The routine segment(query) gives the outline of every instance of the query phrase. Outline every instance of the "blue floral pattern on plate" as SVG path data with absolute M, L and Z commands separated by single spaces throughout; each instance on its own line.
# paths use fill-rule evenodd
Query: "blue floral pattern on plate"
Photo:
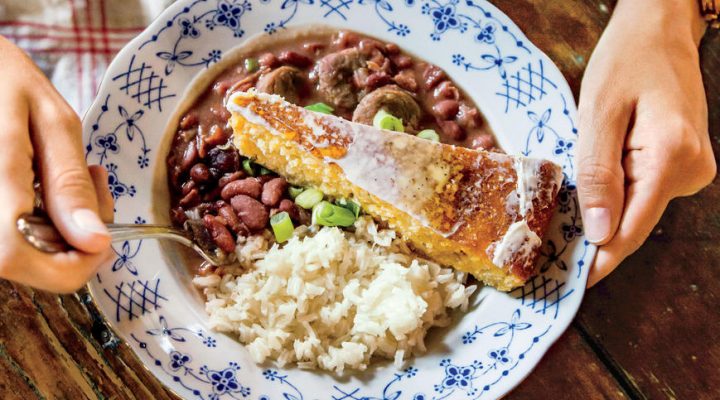
M 108 184 L 115 202 L 116 220 L 140 223 L 168 222 L 166 216 L 157 214 L 153 185 L 156 170 L 165 163 L 160 151 L 163 132 L 190 81 L 247 38 L 257 34 L 274 35 L 292 27 L 318 22 L 359 31 L 393 42 L 443 68 L 473 96 L 497 133 L 501 145 L 509 152 L 547 158 L 563 166 L 565 180 L 558 198 L 558 211 L 542 249 L 540 275 L 506 295 L 484 287 L 467 314 L 442 335 L 434 335 L 426 355 L 409 360 L 401 369 L 382 363 L 350 380 L 338 380 L 332 375 L 253 363 L 246 350 L 229 336 L 211 334 L 204 308 L 180 273 L 166 261 L 156 241 L 118 243 L 114 248 L 117 257 L 97 274 L 90 287 L 94 299 L 110 324 L 163 383 L 183 397 L 199 399 L 240 399 L 429 400 L 495 398 L 506 393 L 528 374 L 548 347 L 566 329 L 578 308 L 595 248 L 583 237 L 575 186 L 576 110 L 569 87 L 553 63 L 530 43 L 507 17 L 486 1 L 466 0 L 179 0 L 124 50 L 111 65 L 97 100 L 83 121 L 86 161 L 108 167 Z

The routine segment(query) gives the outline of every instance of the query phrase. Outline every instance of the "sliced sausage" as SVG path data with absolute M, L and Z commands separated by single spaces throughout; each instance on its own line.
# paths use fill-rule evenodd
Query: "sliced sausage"
M 301 73 L 297 68 L 289 66 L 283 66 L 262 75 L 259 79 L 256 87 L 258 91 L 266 93 L 279 95 L 289 102 L 297 104 L 299 100 L 299 89 L 303 83 L 303 79 Z
M 242 221 L 250 230 L 260 230 L 266 227 L 269 220 L 269 213 L 263 204 L 259 201 L 251 197 L 242 194 L 236 196 L 231 199 L 231 205 Z
M 419 105 L 410 93 L 394 85 L 388 85 L 380 88 L 363 97 L 353 114 L 352 121 L 368 125 L 372 125 L 373 119 L 379 110 L 383 109 L 392 115 L 402 119 L 404 125 L 411 128 L 417 128 L 422 112 Z
M 348 109 L 354 109 L 358 102 L 358 96 L 352 84 L 352 79 L 354 71 L 365 66 L 367 57 L 360 53 L 357 48 L 349 48 L 341 51 L 328 54 L 318 61 L 313 72 L 314 79 L 317 81 L 317 90 L 325 102 L 333 106 Z

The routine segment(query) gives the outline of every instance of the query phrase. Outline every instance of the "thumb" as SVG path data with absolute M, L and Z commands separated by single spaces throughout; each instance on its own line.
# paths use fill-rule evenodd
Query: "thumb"
M 63 102 L 51 104 L 31 115 L 31 127 L 36 159 L 43 187 L 45 205 L 49 215 L 67 242 L 77 249 L 87 253 L 99 253 L 105 251 L 110 243 L 110 235 L 100 217 L 96 190 L 84 160 L 81 143 L 81 125 L 78 118 L 67 105 Z
M 583 107 L 581 97 L 580 112 L 580 128 L 578 142 L 578 176 L 577 185 L 584 230 L 587 240 L 595 244 L 602 245 L 611 240 L 618 227 L 624 206 L 624 175 L 622 164 L 623 148 L 632 108 L 615 105 Z

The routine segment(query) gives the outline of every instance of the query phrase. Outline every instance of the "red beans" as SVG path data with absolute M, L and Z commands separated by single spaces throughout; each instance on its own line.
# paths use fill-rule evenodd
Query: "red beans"
M 322 43 L 312 42 L 310 43 L 304 43 L 302 48 L 316 55 L 326 47 L 326 45 Z
M 280 212 L 287 212 L 293 221 L 298 222 L 300 217 L 298 208 L 292 200 L 288 199 L 283 199 L 280 203 L 278 208 Z
M 198 163 L 193 166 L 190 171 L 190 176 L 192 180 L 196 183 L 201 184 L 206 182 L 210 180 L 211 176 L 210 172 L 207 166 L 202 163 Z
M 271 69 L 277 67 L 280 63 L 277 57 L 272 53 L 265 53 L 258 58 L 258 62 L 260 66 L 264 68 Z
M 183 196 L 187 195 L 190 191 L 196 187 L 196 183 L 194 181 L 190 180 L 182 184 L 181 189 L 182 194 Z
M 414 92 L 417 90 L 418 86 L 416 78 L 414 73 L 410 70 L 404 70 L 397 74 L 393 79 L 398 86 L 409 91 Z
M 300 68 L 304 68 L 308 67 L 313 64 L 313 60 L 309 57 L 293 51 L 284 51 L 279 54 L 278 59 L 282 64 L 288 64 Z
M 210 166 L 224 172 L 233 172 L 240 169 L 240 157 L 236 150 L 232 149 L 232 148 L 225 150 L 215 147 L 208 152 L 209 162 Z
M 182 207 L 176 207 L 171 209 L 171 218 L 175 224 L 180 225 L 184 224 L 184 223 L 187 219 L 187 217 Z
M 212 106 L 210 108 L 211 113 L 218 119 L 225 123 L 228 121 L 231 116 L 231 113 L 223 106 L 216 107 Z
M 198 125 L 199 121 L 199 120 L 198 116 L 196 112 L 191 111 L 186 114 L 181 120 L 179 124 L 180 129 L 186 130 L 194 127 Z
M 438 121 L 438 125 L 444 134 L 452 139 L 457 141 L 461 141 L 465 140 L 466 136 L 466 132 L 454 121 Z
M 271 180 L 264 184 L 262 191 L 261 198 L 262 203 L 268 206 L 273 207 L 277 205 L 280 201 L 287 188 L 287 181 L 283 178 L 279 177 Z
M 228 253 L 234 252 L 235 248 L 235 241 L 232 235 L 224 225 L 218 218 L 208 214 L 203 217 L 204 224 L 213 240 L 220 249 Z
M 390 76 L 383 72 L 376 72 L 369 75 L 366 81 L 366 87 L 369 92 L 377 88 L 388 84 L 392 82 Z
M 223 187 L 221 192 L 221 196 L 224 200 L 228 200 L 240 194 L 249 196 L 256 199 L 260 197 L 263 191 L 263 188 L 260 182 L 254 178 L 244 178 L 246 179 L 232 181 Z
M 231 199 L 232 206 L 244 224 L 251 230 L 259 230 L 265 228 L 269 220 L 269 214 L 264 205 L 254 198 L 242 194 L 236 196 Z
M 483 122 L 482 118 L 477 108 L 468 106 L 467 104 L 463 103 L 460 107 L 457 117 L 457 121 L 461 126 L 467 130 L 472 130 L 482 126 Z
M 228 79 L 220 81 L 219 81 L 214 84 L 212 89 L 215 95 L 221 96 L 225 96 L 229 88 L 233 86 L 235 82 L 234 81 L 233 79 Z
M 237 171 L 229 173 L 228 173 L 219 178 L 218 182 L 218 186 L 221 188 L 225 187 L 228 183 L 235 181 L 246 176 L 245 172 L 243 171 Z
M 454 100 L 443 100 L 433 105 L 432 110 L 434 115 L 438 118 L 443 120 L 447 120 L 451 119 L 458 113 L 460 105 L 458 101 Z
M 183 154 L 182 160 L 180 166 L 181 171 L 186 171 L 190 168 L 195 164 L 198 157 L 198 153 L 195 140 L 188 143 L 188 144 Z
M 400 49 L 398 45 L 393 43 L 389 43 L 385 44 L 385 50 L 386 54 L 393 55 L 398 54 L 400 51 Z
M 227 224 L 235 233 L 240 234 L 246 234 L 247 230 L 246 228 L 231 206 L 226 204 L 218 209 L 218 215 L 224 218 Z
M 179 200 L 179 205 L 183 207 L 191 207 L 199 203 L 200 201 L 200 197 L 199 192 L 197 188 L 193 188 L 183 198 Z
M 434 65 L 428 65 L 423 72 L 423 76 L 425 88 L 428 90 L 432 89 L 438 85 L 442 81 L 446 79 L 445 73 L 438 67 Z
M 397 68 L 403 70 L 401 69 L 406 69 L 412 67 L 414 63 L 411 57 L 404 55 L 399 55 L 391 58 Z
M 433 94 L 435 99 L 442 100 L 440 99 L 445 99 L 460 100 L 460 95 L 459 90 L 449 81 L 443 81 L 438 85 Z
M 208 135 L 203 138 L 206 143 L 212 146 L 215 146 L 223 144 L 227 142 L 229 138 L 231 132 L 227 130 L 223 127 L 216 124 L 211 127 Z
M 369 55 L 373 53 L 377 49 L 381 49 L 384 47 L 379 41 L 372 39 L 366 38 L 361 40 L 360 40 L 357 47 L 363 54 Z
M 354 46 L 358 43 L 360 39 L 358 35 L 352 32 L 347 31 L 343 31 L 338 34 L 337 40 L 336 38 L 333 42 L 339 46 L 337 47 L 344 48 L 348 48 Z
M 494 147 L 494 141 L 492 136 L 488 134 L 480 134 L 472 140 L 471 144 L 472 148 L 477 149 L 488 150 Z

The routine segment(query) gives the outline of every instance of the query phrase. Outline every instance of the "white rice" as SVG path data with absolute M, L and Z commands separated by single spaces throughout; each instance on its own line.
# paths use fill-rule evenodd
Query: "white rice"
M 213 328 L 219 331 L 235 333 L 258 364 L 272 358 L 280 365 L 295 363 L 302 368 L 319 368 L 340 373 L 346 368 L 365 370 L 374 355 L 393 360 L 399 367 L 405 358 L 425 351 L 424 337 L 430 327 L 449 325 L 451 309 L 465 309 L 476 286 L 464 286 L 466 274 L 442 267 L 430 261 L 413 256 L 392 230 L 380 230 L 370 218 L 362 217 L 356 222 L 354 233 L 326 227 L 319 230 L 310 230 L 306 227 L 297 228 L 295 236 L 281 247 L 274 243 L 268 250 L 270 239 L 257 236 L 238 246 L 237 255 L 248 271 L 194 278 L 194 283 L 203 288 L 207 299 L 206 307 Z

